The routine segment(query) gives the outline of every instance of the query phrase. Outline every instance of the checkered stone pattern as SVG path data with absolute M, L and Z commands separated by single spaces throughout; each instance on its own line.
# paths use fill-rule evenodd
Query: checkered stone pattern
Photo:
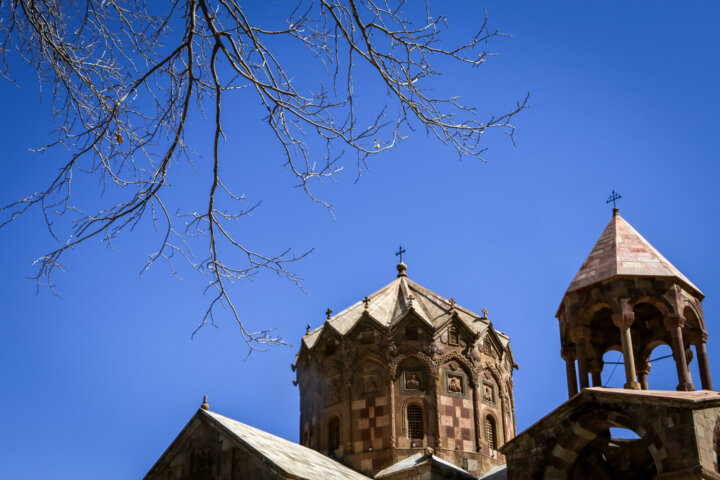
M 474 451 L 473 432 L 474 429 L 472 400 L 455 397 L 441 396 L 440 423 L 441 435 L 444 436 L 444 447 L 453 450 L 470 451 Z
M 390 426 L 390 415 L 387 397 L 378 397 L 374 398 L 356 400 L 352 402 L 353 417 L 357 416 L 358 420 L 359 441 L 355 441 L 354 448 L 354 452 L 359 452 L 366 451 L 370 449 L 377 450 L 384 448 L 390 448 L 389 430 Z

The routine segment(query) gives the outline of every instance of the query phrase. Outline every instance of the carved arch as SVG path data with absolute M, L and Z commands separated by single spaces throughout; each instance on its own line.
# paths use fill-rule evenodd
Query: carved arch
M 498 387 L 502 384 L 503 375 L 502 374 L 497 367 L 491 364 L 486 364 L 484 370 L 486 370 L 490 373 Z
M 657 339 L 648 343 L 645 347 L 640 357 L 641 358 L 636 359 L 636 363 L 640 366 L 644 366 L 649 363 L 649 360 L 652 353 L 656 348 L 662 345 L 665 345 L 672 348 L 667 342 L 661 339 Z
M 438 365 L 442 365 L 451 361 L 457 361 L 461 365 L 471 382 L 473 387 L 477 385 L 478 377 L 477 371 L 469 360 L 459 352 L 455 351 L 451 351 L 440 356 L 436 357 L 435 361 Z
M 698 326 L 703 333 L 707 332 L 701 308 L 695 301 L 689 299 L 685 299 L 681 305 L 683 317 L 685 317 L 685 310 L 690 308 L 690 310 L 698 322 Z
M 409 358 L 416 358 L 425 364 L 433 377 L 434 381 L 439 380 L 439 370 L 438 366 L 431 357 L 421 352 L 413 352 L 411 353 L 403 353 L 394 357 L 390 363 L 389 370 L 390 377 L 393 381 L 397 379 L 398 375 L 398 367 L 401 362 Z
M 633 308 L 639 304 L 644 303 L 650 304 L 658 310 L 663 317 L 668 315 L 672 313 L 677 313 L 672 306 L 667 299 L 660 296 L 652 295 L 646 295 L 632 301 L 631 304 Z
M 627 428 L 637 433 L 642 443 L 648 451 L 652 458 L 658 475 L 662 474 L 667 468 L 667 452 L 659 436 L 649 424 L 632 413 L 619 408 L 613 408 L 589 405 L 585 405 L 574 412 L 564 421 L 559 426 L 555 442 L 548 442 L 539 456 L 545 463 L 538 462 L 538 471 L 532 473 L 531 478 L 556 479 L 560 475 L 564 478 L 567 472 L 572 468 L 578 455 L 587 445 L 610 427 Z
M 367 362 L 371 362 L 376 363 L 380 366 L 382 370 L 384 375 L 390 376 L 390 368 L 385 359 L 380 355 L 372 352 L 368 352 L 357 356 L 354 361 L 352 365 L 353 376 L 358 368 L 362 365 Z
M 614 313 L 619 313 L 621 307 L 615 302 L 611 302 L 597 301 L 592 303 L 589 307 L 585 308 L 582 314 L 580 324 L 584 326 L 588 326 L 596 313 L 604 309 L 610 309 Z

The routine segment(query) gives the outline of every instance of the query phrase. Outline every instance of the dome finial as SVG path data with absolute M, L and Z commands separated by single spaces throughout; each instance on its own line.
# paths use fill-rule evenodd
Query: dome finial
M 204 395 L 203 403 L 202 403 L 200 408 L 204 410 L 209 411 L 209 405 L 207 399 L 207 395 Z
M 407 277 L 406 271 L 407 267 L 408 266 L 404 263 L 402 262 L 397 264 L 396 268 L 397 268 L 398 273 L 397 278 L 403 277 Z
M 619 211 L 619 210 L 616 205 L 616 201 L 622 198 L 622 196 L 613 189 L 611 193 L 611 194 L 606 202 L 606 204 L 608 204 L 612 202 L 613 206 L 613 216 L 614 216 L 618 215 Z
M 405 272 L 407 268 L 407 265 L 403 262 L 402 257 L 403 254 L 407 252 L 406 251 L 400 244 L 398 252 L 395 253 L 396 256 L 399 256 L 400 261 L 397 265 L 398 274 L 398 278 L 401 277 L 407 277 L 406 273 Z

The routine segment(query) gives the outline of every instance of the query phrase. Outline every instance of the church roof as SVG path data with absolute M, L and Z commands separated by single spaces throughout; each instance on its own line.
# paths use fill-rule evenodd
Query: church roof
M 479 480 L 507 480 L 507 465 L 500 465 L 493 468 L 484 474 Z
M 412 470 L 417 469 L 425 465 L 429 464 L 441 470 L 448 472 L 452 478 L 465 477 L 468 479 L 476 479 L 476 477 L 466 471 L 447 461 L 433 455 L 429 455 L 422 453 L 417 453 L 394 464 L 382 470 L 373 477 L 378 480 L 396 475 L 402 472 L 408 472 Z
M 571 292 L 607 279 L 619 276 L 634 276 L 669 277 L 677 279 L 701 295 L 701 291 L 646 240 L 615 210 L 612 218 L 568 288 L 566 292 Z
M 199 410 L 204 414 L 208 416 L 221 425 L 238 440 L 249 446 L 278 468 L 297 479 L 308 480 L 325 479 L 332 480 L 337 479 L 364 480 L 369 478 L 316 451 L 211 411 Z
M 405 272 L 406 266 L 402 263 L 398 265 L 399 274 L 396 279 L 384 287 L 327 319 L 325 324 L 303 336 L 303 343 L 308 348 L 312 348 L 325 328 L 331 328 L 341 335 L 346 335 L 366 314 L 382 327 L 389 328 L 401 321 L 411 309 L 425 324 L 434 329 L 441 328 L 455 316 L 471 331 L 481 333 L 490 328 L 495 332 L 502 349 L 507 347 L 509 339 L 505 334 L 494 329 L 486 316 L 481 316 L 455 303 L 454 299 L 450 300 L 437 294 L 407 278 Z
M 196 421 L 206 421 L 246 447 L 250 451 L 259 456 L 266 462 L 290 477 L 299 480 L 315 480 L 319 479 L 336 480 L 369 480 L 369 478 L 316 451 L 285 439 L 208 410 L 200 409 L 173 443 L 158 461 L 145 478 L 150 478 L 157 466 L 161 464 L 164 459 L 173 453 L 173 447 L 180 444 L 184 435 Z

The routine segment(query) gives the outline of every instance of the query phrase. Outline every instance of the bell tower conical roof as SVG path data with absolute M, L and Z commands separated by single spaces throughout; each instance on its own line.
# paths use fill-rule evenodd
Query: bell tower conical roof
M 582 288 L 614 277 L 625 276 L 669 277 L 679 280 L 702 297 L 703 293 L 640 234 L 614 208 L 612 218 L 573 280 L 567 290 L 568 293 Z

